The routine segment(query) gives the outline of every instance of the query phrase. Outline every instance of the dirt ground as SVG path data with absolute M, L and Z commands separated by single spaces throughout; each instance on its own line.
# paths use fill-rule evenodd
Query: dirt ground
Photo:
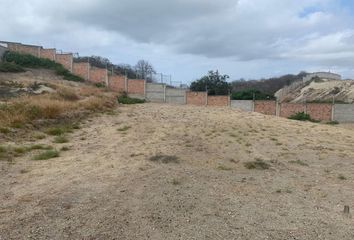
M 344 205 L 354 209 L 354 129 L 295 121 L 253 113 L 246 113 L 227 108 L 212 108 L 155 104 L 145 104 L 132 106 L 119 106 L 113 114 L 95 116 L 86 121 L 80 129 L 69 135 L 70 143 L 53 145 L 51 136 L 37 143 L 49 143 L 59 149 L 63 146 L 71 147 L 70 151 L 60 153 L 60 157 L 43 161 L 33 161 L 30 154 L 17 159 L 14 163 L 0 162 L 0 239 L 162 239 L 302 239 L 354 239 L 354 221 L 349 214 L 343 214 Z M 245 168 L 245 163 L 257 160 L 269 164 L 271 168 L 262 170 Z

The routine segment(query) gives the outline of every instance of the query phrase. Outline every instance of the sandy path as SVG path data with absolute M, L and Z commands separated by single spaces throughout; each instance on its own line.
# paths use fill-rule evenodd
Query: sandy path
M 298 122 L 254 113 L 243 113 L 225 108 L 213 108 L 145 104 L 136 106 L 120 107 L 117 115 L 96 116 L 85 123 L 81 129 L 70 135 L 70 151 L 61 153 L 61 157 L 45 161 L 31 161 L 31 155 L 20 158 L 12 165 L 0 161 L 0 239 L 246 239 L 354 239 L 354 220 L 342 214 L 344 204 L 354 208 L 354 131 L 345 128 Z M 244 168 L 244 163 L 260 158 L 272 166 L 267 170 L 252 170 Z M 178 162 L 164 163 L 148 159 L 156 155 L 178 156 Z M 346 180 L 338 179 L 339 174 L 345 176 Z M 117 131 L 125 127 L 131 127 L 124 131 Z

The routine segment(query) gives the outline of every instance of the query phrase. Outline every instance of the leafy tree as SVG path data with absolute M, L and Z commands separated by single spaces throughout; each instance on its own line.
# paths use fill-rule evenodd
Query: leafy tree
M 232 93 L 231 98 L 233 100 L 253 100 L 254 97 L 255 99 L 256 100 L 272 100 L 276 98 L 272 95 L 267 94 L 262 92 L 258 90 L 252 89 L 246 89 L 248 90 L 244 90 Z
M 214 71 L 209 71 L 207 75 L 191 83 L 190 89 L 193 91 L 204 91 L 208 90 L 208 94 L 211 95 L 228 95 L 230 90 L 230 84 L 225 80 L 229 78 L 229 76 L 227 75 L 223 75 L 219 74 L 218 70 Z
M 152 80 L 152 74 L 156 74 L 156 72 L 154 68 L 148 61 L 144 60 L 139 60 L 135 66 L 135 69 L 138 76 L 139 77 L 143 79 L 145 79 L 149 82 L 153 81 Z
M 243 79 L 237 80 L 232 82 L 231 84 L 232 88 L 232 92 L 240 92 L 238 91 L 253 89 L 270 95 L 274 95 L 275 92 L 284 87 L 296 81 L 301 81 L 303 78 L 307 73 L 305 72 L 300 72 L 300 73 L 296 75 L 292 75 L 290 74 L 279 77 L 275 77 L 267 79 L 254 80 L 250 80 L 246 81 Z

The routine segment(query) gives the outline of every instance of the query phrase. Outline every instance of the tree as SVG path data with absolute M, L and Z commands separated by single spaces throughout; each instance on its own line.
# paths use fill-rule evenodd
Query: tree
M 193 91 L 204 91 L 208 90 L 208 94 L 211 95 L 228 95 L 230 90 L 230 84 L 225 80 L 229 78 L 229 76 L 227 75 L 223 75 L 219 74 L 218 70 L 214 71 L 209 71 L 207 75 L 191 83 L 190 89 Z
M 156 72 L 154 68 L 148 61 L 144 60 L 139 60 L 135 66 L 135 69 L 137 74 L 140 78 L 145 79 L 148 81 L 152 81 L 152 77 L 151 79 L 152 74 L 155 74 Z

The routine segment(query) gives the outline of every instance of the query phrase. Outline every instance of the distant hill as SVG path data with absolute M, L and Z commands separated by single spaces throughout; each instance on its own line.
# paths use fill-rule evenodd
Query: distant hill
M 280 89 L 286 86 L 290 85 L 294 82 L 298 81 L 302 81 L 303 77 L 307 75 L 307 73 L 305 72 L 300 72 L 300 73 L 296 75 L 290 74 L 279 77 L 275 77 L 267 79 L 255 80 L 237 80 L 232 82 L 231 84 L 232 88 L 232 92 L 238 92 L 251 89 L 256 90 L 269 95 L 273 95 Z

